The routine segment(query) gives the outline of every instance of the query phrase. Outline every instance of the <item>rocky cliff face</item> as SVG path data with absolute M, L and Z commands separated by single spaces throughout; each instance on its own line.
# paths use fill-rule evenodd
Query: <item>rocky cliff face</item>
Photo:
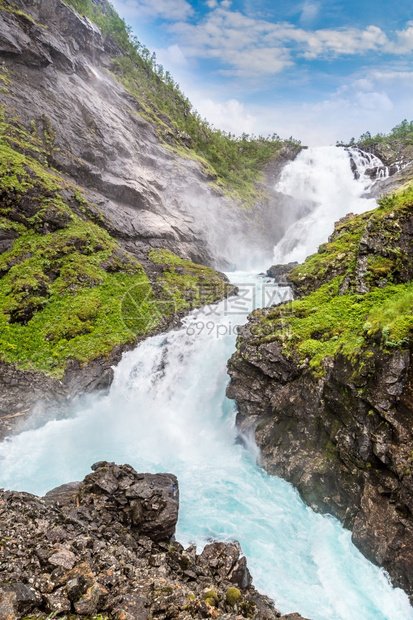
M 144 105 L 126 91 L 114 77 L 115 61 L 123 55 L 122 50 L 86 18 L 82 18 L 60 0 L 33 0 L 29 2 L 9 4 L 5 1 L 0 12 L 0 45 L 2 81 L 0 96 L 11 116 L 38 134 L 47 143 L 49 164 L 70 177 L 83 189 L 88 200 L 98 208 L 108 230 L 129 251 L 142 261 L 150 247 L 165 247 L 184 257 L 206 264 L 224 264 L 230 262 L 238 255 L 243 225 L 252 225 L 249 234 L 250 249 L 256 241 L 259 248 L 266 228 L 261 221 L 261 231 L 257 222 L 269 210 L 258 208 L 259 214 L 240 212 L 237 204 L 209 185 L 207 172 L 193 159 L 179 156 L 159 140 L 156 126 L 147 120 Z M 228 229 L 232 231 L 234 246 L 228 244 Z
M 413 175 L 413 149 L 412 145 L 400 140 L 390 138 L 387 142 L 382 143 L 378 143 L 370 147 L 361 146 L 362 150 L 372 153 L 383 162 L 384 168 L 381 172 L 373 168 L 372 174 L 387 172 L 384 178 L 379 179 L 371 189 L 373 196 L 380 196 L 382 193 L 387 194 L 398 189 L 405 184 L 408 185 Z
M 300 298 L 291 304 L 255 312 L 240 333 L 235 354 L 227 366 L 231 377 L 228 395 L 236 400 L 239 408 L 238 421 L 241 428 L 253 427 L 265 469 L 292 482 L 312 507 L 335 515 L 353 530 L 353 540 L 368 557 L 388 570 L 394 582 L 413 595 L 413 486 L 412 463 L 413 382 L 412 333 L 413 195 L 411 191 L 382 201 L 378 210 L 339 222 L 329 242 L 287 276 Z
M 101 462 L 92 466 L 93 472 L 80 483 L 71 483 L 55 489 L 42 498 L 25 493 L 0 491 L 0 533 L 2 552 L 0 563 L 0 618 L 10 620 L 58 617 L 128 620 L 212 618 L 226 620 L 253 618 L 257 620 L 272 620 L 280 617 L 271 600 L 256 591 L 238 543 L 210 543 L 198 554 L 194 545 L 186 549 L 173 537 L 178 516 L 179 492 L 177 478 L 170 474 L 139 474 L 129 465 L 118 466 L 113 463 Z M 301 620 L 299 614 L 289 614 L 283 620 Z

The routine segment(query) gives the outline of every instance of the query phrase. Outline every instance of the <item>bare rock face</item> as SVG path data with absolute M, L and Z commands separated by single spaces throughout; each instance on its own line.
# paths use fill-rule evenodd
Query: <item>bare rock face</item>
M 49 164 L 72 179 L 79 185 L 110 233 L 122 242 L 123 246 L 142 261 L 151 247 L 165 247 L 183 257 L 206 264 L 223 265 L 230 263 L 239 253 L 248 228 L 248 252 L 267 246 L 270 257 L 273 243 L 270 221 L 272 217 L 272 204 L 257 205 L 257 209 L 247 212 L 208 184 L 208 175 L 195 160 L 181 157 L 164 146 L 159 139 L 156 126 L 144 118 L 144 106 L 127 92 L 113 76 L 116 71 L 115 60 L 123 54 L 113 40 L 104 37 L 96 26 L 59 0 L 16 1 L 10 10 L 0 11 L 0 50 L 3 72 L 7 79 L 7 88 L 1 88 L 0 101 L 27 128 L 32 128 L 47 147 Z M 280 159 L 281 164 L 296 155 L 297 149 Z M 0 239 L 0 248 L 9 243 L 9 239 Z M 228 243 L 228 230 L 234 242 Z
M 101 511 L 109 510 L 114 503 L 120 507 L 116 517 L 123 513 L 123 523 L 131 528 L 132 535 L 137 536 L 145 535 L 155 541 L 168 540 L 173 536 L 178 518 L 179 496 L 178 482 L 175 476 L 171 474 L 137 474 L 132 467 L 127 466 L 119 467 L 113 463 L 99 462 L 92 466 L 94 473 L 88 475 L 78 489 L 78 495 L 81 505 L 87 505 L 89 509 Z M 52 496 L 59 501 L 59 496 Z M 65 497 L 67 492 L 65 488 Z
M 386 175 L 378 180 L 371 189 L 372 195 L 377 196 L 391 193 L 405 183 L 411 181 L 413 170 L 413 147 L 409 144 L 405 144 L 402 140 L 394 139 L 386 143 L 378 143 L 364 150 L 373 154 L 381 160 L 386 168 Z M 376 172 L 372 169 L 373 174 Z
M 298 266 L 298 262 L 294 261 L 296 262 L 292 262 L 285 264 L 279 264 L 271 266 L 267 271 L 267 275 L 272 278 L 274 278 L 275 282 L 280 286 L 289 286 L 290 284 L 287 279 L 287 275 L 296 267 Z
M 285 358 L 280 350 L 272 352 L 271 362 L 264 347 L 249 346 L 251 324 L 241 329 L 240 336 L 243 342 L 240 352 L 232 357 L 229 366 L 231 381 L 227 393 L 230 398 L 235 398 L 239 407 L 238 424 L 243 428 L 256 428 L 255 437 L 261 450 L 262 464 L 269 473 L 283 477 L 295 485 L 306 502 L 316 510 L 332 513 L 353 530 L 353 540 L 368 558 L 387 569 L 396 585 L 403 587 L 409 594 L 413 594 L 413 477 L 411 467 L 411 454 L 413 439 L 411 419 L 413 371 L 412 354 L 385 355 L 372 348 L 368 365 L 359 372 L 343 356 L 331 361 L 325 375 L 317 381 L 308 369 L 301 368 Z
M 218 618 L 224 620 L 251 618 L 258 620 L 273 620 L 280 617 L 271 600 L 256 591 L 238 543 L 210 543 L 198 555 L 194 545 L 186 549 L 173 539 L 178 515 L 178 481 L 172 474 L 138 474 L 131 466 L 100 462 L 91 467 L 94 471 L 80 483 L 70 483 L 54 489 L 42 499 L 26 493 L 0 491 L 0 538 L 2 542 L 2 554 L 0 558 L 0 619 L 19 620 L 27 616 L 68 615 L 72 618 L 90 617 L 103 613 L 112 620 L 148 620 L 155 616 L 160 619 Z

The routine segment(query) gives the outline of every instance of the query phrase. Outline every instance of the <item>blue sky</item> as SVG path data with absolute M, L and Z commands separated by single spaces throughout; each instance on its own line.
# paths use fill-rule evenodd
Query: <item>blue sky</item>
M 413 120 L 413 6 L 410 0 L 329 0 L 277 1 L 261 0 L 114 0 L 113 4 L 143 44 L 156 53 L 158 61 L 171 73 L 200 114 L 215 126 L 237 134 L 243 132 L 266 135 L 275 132 L 284 137 L 293 136 L 310 145 L 334 144 L 337 139 L 347 140 L 368 130 L 372 132 L 387 132 L 405 118 Z

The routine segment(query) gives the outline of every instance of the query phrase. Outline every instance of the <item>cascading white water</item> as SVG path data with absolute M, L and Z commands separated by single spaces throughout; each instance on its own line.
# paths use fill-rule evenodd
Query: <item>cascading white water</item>
M 226 373 L 225 364 L 234 349 L 235 324 L 245 320 L 245 313 L 251 309 L 253 294 L 257 305 L 270 298 L 274 301 L 285 300 L 289 293 L 284 289 L 271 288 L 263 279 L 246 274 L 231 274 L 246 292 L 241 298 L 202 310 L 186 319 L 182 328 L 149 339 L 124 356 L 116 370 L 114 383 L 108 396 L 93 401 L 71 419 L 50 422 L 43 428 L 28 431 L 0 444 L 1 484 L 10 488 L 42 493 L 56 485 L 84 477 L 93 462 L 104 459 L 130 463 L 139 471 L 172 471 L 179 477 L 181 492 L 181 505 L 177 536 L 183 543 L 196 542 L 200 547 L 210 539 L 239 539 L 257 587 L 271 596 L 284 612 L 298 611 L 314 620 L 407 620 L 413 618 L 407 597 L 401 590 L 394 590 L 383 572 L 368 562 L 351 543 L 351 535 L 334 519 L 317 514 L 303 504 L 295 490 L 288 483 L 265 474 L 256 464 L 256 451 L 247 450 L 236 442 L 234 403 L 225 399 Z
M 288 228 L 284 236 L 274 249 L 274 263 L 302 262 L 307 256 L 317 251 L 318 246 L 325 242 L 334 229 L 334 223 L 348 212 L 358 214 L 375 207 L 376 203 L 374 199 L 367 200 L 364 195 L 374 181 L 365 172 L 375 166 L 383 166 L 381 160 L 373 161 L 374 156 L 369 154 L 362 155 L 358 149 L 346 149 L 334 147 L 316 147 L 301 151 L 295 160 L 286 165 L 276 186 L 277 191 L 308 205 L 307 214 Z M 357 168 L 359 179 L 355 178 L 350 166 L 350 156 Z
M 287 299 L 289 291 L 271 286 L 262 278 L 244 273 L 230 275 L 245 292 L 240 297 L 200 311 L 187 318 L 180 329 L 148 339 L 123 357 L 115 372 L 115 379 L 109 394 L 102 398 L 94 398 L 70 419 L 49 422 L 44 428 L 27 431 L 0 444 L 0 483 L 5 487 L 41 493 L 60 483 L 83 478 L 93 462 L 104 459 L 130 463 L 139 471 L 169 471 L 175 473 L 180 481 L 181 505 L 177 536 L 183 543 L 202 545 L 211 538 L 225 540 L 238 539 L 241 543 L 257 588 L 271 596 L 284 613 L 297 611 L 314 620 L 413 620 L 413 612 L 402 590 L 392 588 L 385 573 L 367 561 L 352 544 L 350 534 L 333 518 L 317 514 L 304 505 L 291 485 L 277 478 L 269 476 L 256 465 L 256 448 L 251 441 L 249 450 L 237 442 L 234 404 L 225 397 L 226 361 L 234 351 L 237 323 L 243 323 L 253 306 Z

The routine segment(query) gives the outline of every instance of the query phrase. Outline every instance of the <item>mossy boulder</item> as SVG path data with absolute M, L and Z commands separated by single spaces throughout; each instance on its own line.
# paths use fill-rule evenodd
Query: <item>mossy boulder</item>
M 216 592 L 216 591 L 211 589 L 203 593 L 202 598 L 206 603 L 212 607 L 214 607 L 218 606 L 219 600 L 218 596 Z
M 230 606 L 234 606 L 239 600 L 241 597 L 241 592 L 238 588 L 232 587 L 230 587 L 226 592 L 226 601 Z

